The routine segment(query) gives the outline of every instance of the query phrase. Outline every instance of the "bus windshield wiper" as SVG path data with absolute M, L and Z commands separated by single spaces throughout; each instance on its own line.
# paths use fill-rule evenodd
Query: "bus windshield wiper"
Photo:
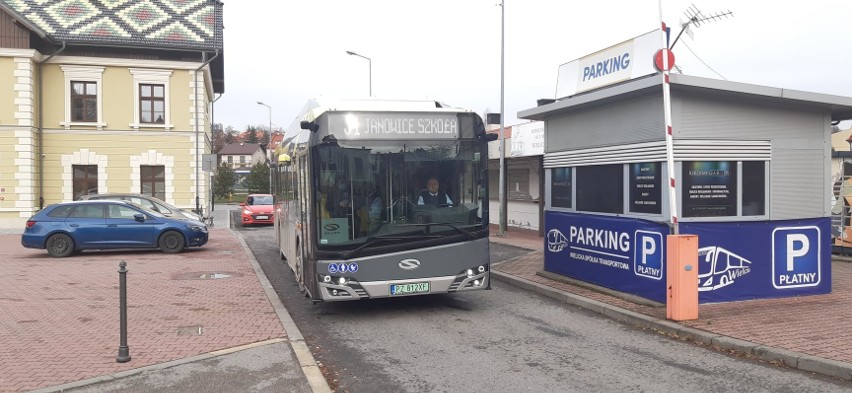
M 455 225 L 448 223 L 437 222 L 435 223 L 411 224 L 407 224 L 404 226 L 422 226 L 427 228 L 427 233 L 429 233 L 429 229 L 433 226 L 441 225 L 442 226 L 447 226 L 463 234 L 468 235 L 472 240 L 474 237 L 473 233 L 460 228 Z
M 409 239 L 413 236 L 389 235 L 381 235 L 377 236 L 371 236 L 366 238 L 364 243 L 354 249 L 343 252 L 341 255 L 343 259 L 348 259 L 356 253 L 361 250 L 367 247 L 382 241 L 389 240 L 402 240 Z M 422 237 L 422 235 L 418 235 L 416 236 Z

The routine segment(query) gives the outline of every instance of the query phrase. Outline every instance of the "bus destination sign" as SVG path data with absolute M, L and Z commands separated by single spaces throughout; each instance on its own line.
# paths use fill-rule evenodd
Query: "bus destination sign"
M 398 113 L 343 113 L 329 116 L 329 129 L 339 139 L 355 140 L 360 139 L 454 139 L 459 138 L 459 120 L 455 114 Z M 339 130 L 343 132 L 335 132 Z

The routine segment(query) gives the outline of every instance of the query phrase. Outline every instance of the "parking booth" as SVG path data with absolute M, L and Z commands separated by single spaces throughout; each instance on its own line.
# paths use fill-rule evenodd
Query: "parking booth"
M 556 100 L 541 101 L 539 106 L 519 112 L 519 118 L 544 121 L 545 132 L 544 170 L 545 235 L 545 270 L 663 303 L 666 296 L 666 238 L 675 228 L 669 214 L 669 188 L 673 183 L 679 233 L 698 235 L 698 286 L 700 303 L 823 294 L 831 292 L 831 123 L 852 118 L 852 98 L 783 89 L 677 74 L 670 75 L 673 179 L 669 179 L 662 78 L 652 65 L 659 37 L 651 33 L 559 66 Z

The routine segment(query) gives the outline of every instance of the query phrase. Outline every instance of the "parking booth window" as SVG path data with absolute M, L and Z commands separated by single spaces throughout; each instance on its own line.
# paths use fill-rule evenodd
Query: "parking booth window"
M 572 168 L 568 167 L 562 167 L 560 168 L 553 168 L 551 172 L 551 206 L 561 208 L 573 208 L 573 196 Z
M 629 168 L 629 205 L 628 210 L 632 213 L 654 214 L 658 215 L 662 213 L 662 190 L 661 183 L 663 162 L 645 162 L 628 164 Z
M 623 165 L 582 166 L 576 168 L 576 178 L 577 210 L 581 211 L 619 214 L 624 212 L 623 202 L 624 198 L 624 172 Z

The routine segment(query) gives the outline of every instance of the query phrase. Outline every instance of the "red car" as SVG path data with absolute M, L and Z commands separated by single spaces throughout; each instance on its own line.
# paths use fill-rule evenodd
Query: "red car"
M 241 225 L 269 224 L 273 224 L 273 196 L 270 194 L 249 194 L 244 202 L 240 202 L 241 210 Z

